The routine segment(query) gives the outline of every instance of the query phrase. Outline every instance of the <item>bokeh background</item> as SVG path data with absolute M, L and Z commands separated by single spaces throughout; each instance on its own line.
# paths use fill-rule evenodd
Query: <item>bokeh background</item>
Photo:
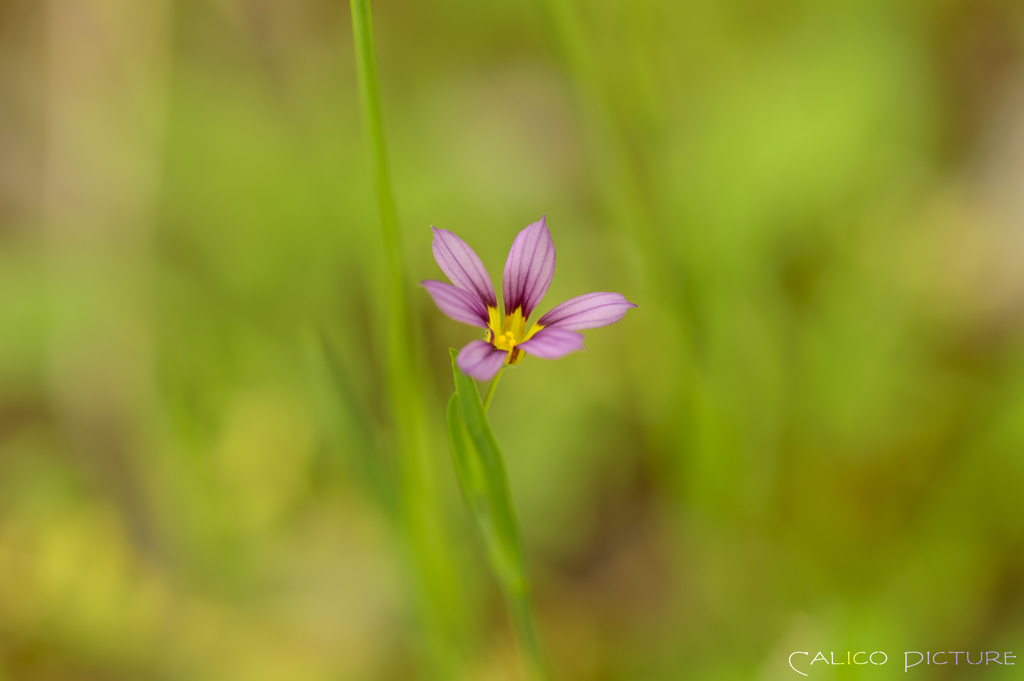
M 791 651 L 887 651 L 888 666 L 813 668 L 818 679 L 886 679 L 902 674 L 902 650 L 1024 651 L 1024 7 L 1010 0 L 775 0 L 382 0 L 373 4 L 392 171 L 410 283 L 442 276 L 430 255 L 430 224 L 456 231 L 478 251 L 497 282 L 514 233 L 545 212 L 559 253 L 555 280 L 540 310 L 585 291 L 619 290 L 640 306 L 617 325 L 587 334 L 588 351 L 553 363 L 531 358 L 504 377 L 490 414 L 504 450 L 533 571 L 540 627 L 560 680 L 797 679 L 784 660 Z M 348 3 L 323 0 L 3 0 L 0 4 L 0 678 L 23 680 L 510 680 L 524 678 L 503 605 L 454 479 L 442 411 L 452 387 L 447 351 L 477 334 L 441 316 L 422 289 L 410 287 L 428 457 L 417 490 L 436 585 L 425 593 L 394 498 L 406 492 L 395 466 L 386 385 L 384 252 L 360 118 Z M 917 678 L 1017 678 L 1016 667 L 918 666 Z

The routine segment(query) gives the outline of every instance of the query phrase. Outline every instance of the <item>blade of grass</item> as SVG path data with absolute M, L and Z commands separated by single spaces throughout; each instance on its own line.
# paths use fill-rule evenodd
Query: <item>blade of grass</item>
M 656 228 L 657 207 L 651 193 L 644 190 L 644 172 L 636 153 L 631 153 L 628 140 L 636 131 L 627 130 L 626 122 L 616 113 L 607 77 L 602 71 L 597 50 L 588 36 L 576 0 L 532 0 L 561 58 L 577 99 L 586 141 L 601 190 L 598 195 L 602 197 L 613 220 L 623 234 L 636 243 L 643 262 L 643 271 L 649 282 L 650 298 L 657 299 L 676 313 L 681 323 L 682 341 L 686 350 L 683 361 L 695 361 L 700 327 L 692 291 L 692 274 L 686 261 L 673 256 L 671 250 L 665 248 Z
M 492 568 L 503 592 L 530 676 L 537 681 L 547 681 L 551 676 L 536 627 L 530 599 L 530 583 L 503 457 L 487 418 L 474 380 L 459 369 L 456 363 L 457 350 L 450 349 L 456 392 L 449 401 L 447 414 L 449 434 L 459 480 L 482 535 Z
M 393 472 L 385 457 L 379 433 L 375 432 L 375 421 L 355 385 L 351 374 L 337 345 L 324 330 L 315 335 L 309 334 L 305 347 L 310 376 L 315 382 L 318 401 L 323 402 L 323 417 L 334 440 L 350 453 L 356 477 L 391 522 L 397 525 L 399 521 L 399 508 Z
M 645 302 L 671 313 L 677 321 L 675 338 L 679 344 L 680 374 L 689 378 L 675 383 L 677 413 L 673 420 L 687 441 L 696 431 L 692 427 L 702 386 L 708 381 L 705 362 L 706 334 L 702 305 L 697 292 L 697 280 L 689 259 L 665 247 L 658 226 L 666 223 L 666 207 L 657 201 L 657 193 L 645 188 L 654 170 L 643 166 L 643 155 L 635 142 L 644 136 L 614 104 L 613 87 L 606 69 L 602 69 L 599 51 L 588 33 L 580 8 L 587 5 L 576 0 L 532 0 L 560 57 L 577 103 L 581 127 L 599 188 L 595 195 L 601 197 L 614 225 L 622 235 L 636 244 L 643 266 Z M 635 11 L 639 3 L 623 4 L 624 12 Z M 684 223 L 679 229 L 686 236 L 694 227 Z
M 450 678 L 457 675 L 457 633 L 465 628 L 458 621 L 462 608 L 444 541 L 439 507 L 429 482 L 425 430 L 411 324 L 406 294 L 407 283 L 388 163 L 370 0 L 351 0 L 350 4 L 363 123 L 370 154 L 371 168 L 386 255 L 388 388 L 399 475 L 399 499 L 404 530 L 411 548 L 418 587 L 415 593 L 422 633 L 428 641 L 428 654 L 433 663 L 435 677 Z

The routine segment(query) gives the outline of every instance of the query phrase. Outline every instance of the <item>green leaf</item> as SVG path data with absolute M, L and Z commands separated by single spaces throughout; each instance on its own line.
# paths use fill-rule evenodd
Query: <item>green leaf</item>
M 549 681 L 551 676 L 534 619 L 529 594 L 530 588 L 524 556 L 502 454 L 490 426 L 474 380 L 457 367 L 457 350 L 450 349 L 456 392 L 448 402 L 447 421 L 457 474 L 468 503 L 482 533 L 489 559 L 507 600 L 510 615 L 518 637 L 530 677 L 536 681 Z
M 452 348 L 451 355 L 456 391 L 448 405 L 448 428 L 460 483 L 483 535 L 490 560 L 503 588 L 514 594 L 525 594 L 528 590 L 527 572 L 502 454 L 489 424 L 474 380 L 459 369 L 455 361 L 458 352 Z
M 453 394 L 449 401 L 447 411 L 447 421 L 456 472 L 464 495 L 483 537 L 488 558 L 503 587 L 521 588 L 523 570 L 518 552 L 518 542 L 514 535 L 509 536 L 498 518 L 499 514 L 495 512 L 492 494 L 489 483 L 483 472 L 476 449 L 468 439 L 464 423 L 460 411 L 460 400 L 458 394 Z

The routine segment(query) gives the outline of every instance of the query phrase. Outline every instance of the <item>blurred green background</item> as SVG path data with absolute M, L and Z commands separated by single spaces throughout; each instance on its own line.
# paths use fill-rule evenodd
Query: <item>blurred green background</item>
M 456 231 L 479 252 L 497 283 L 514 233 L 546 213 L 559 254 L 555 280 L 540 310 L 589 290 L 618 290 L 640 305 L 619 324 L 587 334 L 588 351 L 551 363 L 531 357 L 504 378 L 490 413 L 506 459 L 533 571 L 540 627 L 560 680 L 799 679 L 785 664 L 790 651 L 887 651 L 887 666 L 813 668 L 818 679 L 888 679 L 902 674 L 903 650 L 1020 651 L 1024 627 L 1024 7 L 1009 0 L 776 0 L 382 0 L 373 4 L 392 171 L 410 282 L 442 276 L 430 253 L 430 224 Z M 428 442 L 422 514 L 445 583 L 425 599 L 389 501 L 397 485 L 386 389 L 383 248 L 361 127 L 348 3 L 322 0 L 3 0 L 0 4 L 0 679 L 273 681 L 460 679 L 499 681 L 523 678 L 506 614 L 455 481 L 443 426 L 443 405 L 453 390 L 447 351 L 478 336 L 438 312 L 422 289 L 410 288 Z M 1014 667 L 919 666 L 917 678 L 1018 678 Z

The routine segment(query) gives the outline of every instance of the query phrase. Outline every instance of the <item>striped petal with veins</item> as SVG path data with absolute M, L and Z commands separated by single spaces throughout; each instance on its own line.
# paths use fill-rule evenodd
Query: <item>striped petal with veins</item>
M 462 349 L 456 360 L 461 370 L 479 380 L 490 380 L 506 365 L 519 364 L 527 353 L 546 359 L 556 359 L 583 348 L 583 336 L 576 331 L 609 325 L 621 319 L 629 309 L 637 306 L 618 293 L 592 293 L 576 297 L 557 305 L 528 328 L 528 318 L 548 290 L 554 275 L 555 249 L 546 219 L 542 218 L 519 232 L 512 244 L 502 277 L 504 316 L 499 312 L 493 284 L 479 256 L 461 239 L 450 231 L 434 228 L 433 253 L 438 264 L 453 284 L 430 280 L 421 282 L 443 313 L 456 321 L 488 329 L 485 339 L 471 342 Z

